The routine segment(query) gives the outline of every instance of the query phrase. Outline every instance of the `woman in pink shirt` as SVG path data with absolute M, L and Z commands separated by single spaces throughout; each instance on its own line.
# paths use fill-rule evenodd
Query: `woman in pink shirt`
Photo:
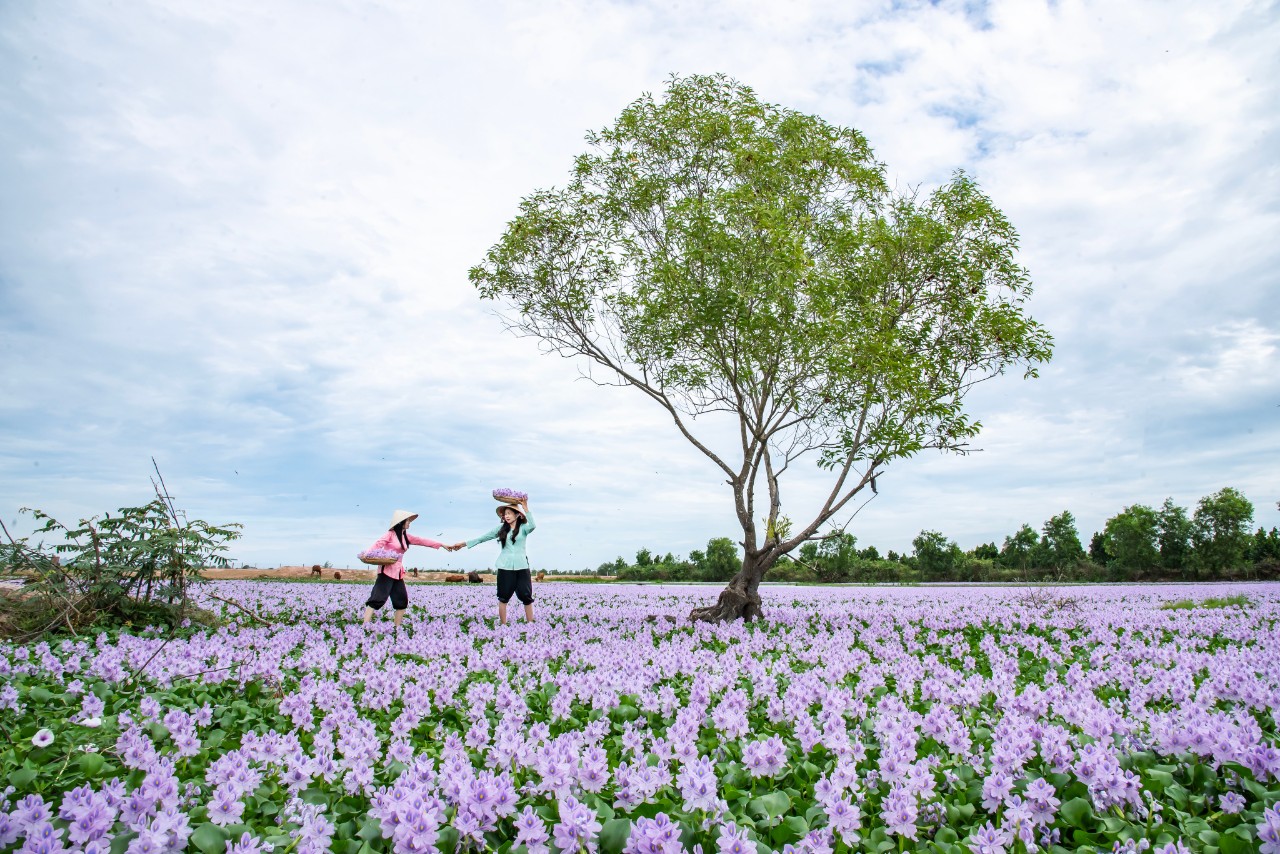
M 408 533 L 409 524 L 419 516 L 404 510 L 396 510 L 393 514 L 391 528 L 371 546 L 369 551 L 382 550 L 400 553 L 401 558 L 392 564 L 381 567 L 365 608 L 363 623 L 368 625 L 374 613 L 384 605 L 389 597 L 395 610 L 394 624 L 398 629 L 408 605 L 407 587 L 404 580 L 405 570 L 402 557 L 411 544 L 440 549 L 444 544 L 429 539 L 417 537 Z

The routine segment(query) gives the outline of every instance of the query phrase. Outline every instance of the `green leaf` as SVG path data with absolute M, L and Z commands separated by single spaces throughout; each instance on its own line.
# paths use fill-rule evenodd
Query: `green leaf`
M 28 693 L 28 698 L 33 701 L 41 703 L 46 703 L 53 699 L 53 694 L 48 690 L 42 687 L 33 687 Z
M 9 778 L 11 784 L 19 790 L 25 789 L 37 778 L 38 773 L 35 769 L 23 767 L 17 769 L 10 773 Z
M 205 823 L 197 827 L 190 837 L 190 841 L 198 848 L 206 854 L 224 854 L 229 836 L 220 826 L 210 823 Z
M 1063 820 L 1073 827 L 1084 829 L 1092 816 L 1092 808 L 1088 801 L 1082 798 L 1074 798 L 1062 804 L 1059 813 Z
M 78 762 L 81 771 L 87 777 L 96 777 L 101 771 L 105 761 L 103 757 L 97 753 L 85 753 L 80 756 Z
M 1252 838 L 1244 839 L 1231 832 L 1220 834 L 1217 844 L 1221 854 L 1251 854 L 1257 850 L 1257 846 Z
M 751 814 L 759 816 L 767 816 L 771 818 L 776 818 L 786 813 L 791 804 L 790 798 L 784 792 L 771 792 L 751 801 L 748 806 L 748 810 Z
M 382 838 L 382 833 L 380 821 L 376 818 L 370 817 L 363 822 L 356 836 L 368 842 Z
M 809 832 L 809 824 L 801 816 L 789 816 L 784 818 L 780 826 L 786 833 L 789 837 L 788 841 L 800 838 Z
M 631 832 L 632 821 L 627 818 L 614 818 L 604 823 L 598 839 L 601 850 L 607 854 L 619 854 L 623 851 Z

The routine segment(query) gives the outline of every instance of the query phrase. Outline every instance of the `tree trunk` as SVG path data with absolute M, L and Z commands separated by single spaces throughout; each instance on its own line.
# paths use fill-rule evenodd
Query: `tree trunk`
M 690 620 L 717 623 L 740 619 L 748 622 L 763 617 L 762 602 L 758 592 L 758 586 L 764 575 L 774 562 L 744 557 L 742 568 L 721 593 L 714 605 L 696 608 L 690 614 Z

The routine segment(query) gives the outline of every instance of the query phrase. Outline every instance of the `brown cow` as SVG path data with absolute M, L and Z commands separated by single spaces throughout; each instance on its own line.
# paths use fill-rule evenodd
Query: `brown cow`
M 322 574 L 322 568 L 318 565 L 313 565 L 311 568 L 311 577 L 320 577 Z
M 467 574 L 467 579 L 469 583 L 481 583 L 484 581 L 477 571 L 472 571 Z
M 545 571 L 540 570 L 536 576 L 536 581 L 540 582 L 545 581 L 546 576 Z
M 459 574 L 450 574 L 445 577 L 445 582 L 466 582 L 466 576 Z

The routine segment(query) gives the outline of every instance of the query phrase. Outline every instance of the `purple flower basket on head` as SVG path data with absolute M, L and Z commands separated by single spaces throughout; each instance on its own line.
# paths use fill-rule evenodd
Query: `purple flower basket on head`
M 493 498 L 501 502 L 509 504 L 517 504 L 529 498 L 526 493 L 509 489 L 495 489 L 492 493 Z

